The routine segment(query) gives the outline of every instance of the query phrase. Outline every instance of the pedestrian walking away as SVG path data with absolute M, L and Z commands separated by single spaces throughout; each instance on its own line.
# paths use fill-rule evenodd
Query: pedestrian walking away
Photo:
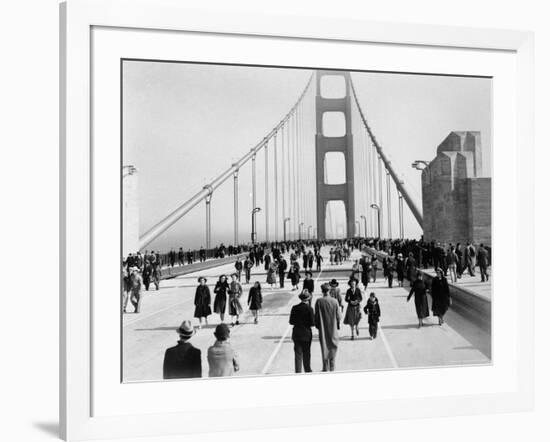
M 199 378 L 202 376 L 201 351 L 193 346 L 189 341 L 195 335 L 195 330 L 190 320 L 182 321 L 181 325 L 177 330 L 179 336 L 179 340 L 176 346 L 167 349 L 165 353 L 163 365 L 163 379 L 192 378 Z
M 310 305 L 311 301 L 311 295 L 306 289 L 299 295 L 300 303 L 292 307 L 290 315 L 289 322 L 293 326 L 292 335 L 292 339 L 294 343 L 295 367 L 295 373 L 301 373 L 303 368 L 305 372 L 311 372 L 311 358 L 312 328 L 315 322 L 314 312 Z
M 322 371 L 334 371 L 339 338 L 338 331 L 340 327 L 341 313 L 338 303 L 335 299 L 329 296 L 326 285 L 323 285 L 323 297 L 318 299 L 315 304 L 315 326 L 318 330 L 319 342 L 320 342 L 322 359 Z
M 216 326 L 214 334 L 216 341 L 212 346 L 208 348 L 207 357 L 209 368 L 209 377 L 220 377 L 231 376 L 240 369 L 237 355 L 235 351 L 231 346 L 229 339 L 230 335 L 230 331 L 227 325 L 223 323 Z

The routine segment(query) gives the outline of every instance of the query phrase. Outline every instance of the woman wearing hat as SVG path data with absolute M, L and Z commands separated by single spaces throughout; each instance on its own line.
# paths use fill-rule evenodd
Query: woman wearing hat
M 238 281 L 238 274 L 231 274 L 232 281 L 229 285 L 229 292 L 228 290 L 229 298 L 229 313 L 231 317 L 232 321 L 232 325 L 239 325 L 239 316 L 243 310 L 240 302 L 240 298 L 243 292 L 241 284 Z
M 362 301 L 362 297 L 361 290 L 357 286 L 357 280 L 351 278 L 347 284 L 351 287 L 347 290 L 345 300 L 348 304 L 345 315 L 344 320 L 344 324 L 349 324 L 351 331 L 351 339 L 354 340 L 355 334 L 359 335 L 359 331 L 358 326 L 361 318 L 361 314 L 360 303 Z
M 304 290 L 308 290 L 309 293 L 312 294 L 314 293 L 314 281 L 312 278 L 312 272 L 308 270 L 308 271 L 305 272 L 305 278 L 303 282 L 303 286 L 302 289 Z
M 436 277 L 432 279 L 432 283 L 430 292 L 432 296 L 432 307 L 433 315 L 439 317 L 439 325 L 444 324 L 444 317 L 450 305 L 450 293 L 447 279 L 444 277 L 442 268 L 436 268 Z
M 263 299 L 262 300 L 261 285 L 257 280 L 250 289 L 248 299 L 248 305 L 251 312 L 254 318 L 254 323 L 257 324 L 258 322 L 258 312 L 261 308 Z
M 229 286 L 226 275 L 221 275 L 218 280 L 214 289 L 215 296 L 214 303 L 214 312 L 219 314 L 221 322 L 223 323 L 226 309 L 227 299 L 227 294 L 229 290 Z
M 292 290 L 297 290 L 300 278 L 300 274 L 299 272 L 300 268 L 298 263 L 297 260 L 293 260 L 290 265 L 290 268 L 288 273 L 288 277 L 291 281 L 291 285 L 293 286 Z
M 207 317 L 212 313 L 210 305 L 211 305 L 211 296 L 209 288 L 206 284 L 207 280 L 206 278 L 201 276 L 198 279 L 199 284 L 196 289 L 195 297 L 194 302 L 195 308 L 194 317 L 199 319 L 199 328 L 202 328 L 203 317 L 206 325 L 208 325 L 208 321 Z
M 276 284 L 277 262 L 275 261 L 271 261 L 267 266 L 267 275 L 266 282 L 271 285 L 271 288 L 273 288 L 273 285 Z
M 207 354 L 207 358 L 209 365 L 209 377 L 219 377 L 232 376 L 235 372 L 239 370 L 239 366 L 237 354 L 231 346 L 229 341 L 230 331 L 226 324 L 222 323 L 217 326 L 214 333 L 216 341 L 212 346 L 208 348 Z
M 423 319 L 429 317 L 429 310 L 427 296 L 427 288 L 423 280 L 421 272 L 417 272 L 415 280 L 412 283 L 410 292 L 407 298 L 407 303 L 414 294 L 415 300 L 415 307 L 418 319 L 418 328 L 423 327 Z

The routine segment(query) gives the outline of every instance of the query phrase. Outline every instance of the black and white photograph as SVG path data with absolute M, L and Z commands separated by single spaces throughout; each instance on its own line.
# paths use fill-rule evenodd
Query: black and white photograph
M 121 61 L 122 194 L 121 259 L 122 383 L 197 378 L 402 369 L 491 364 L 491 273 L 492 79 L 488 77 L 318 69 L 314 68 L 194 63 L 171 60 L 126 59 Z

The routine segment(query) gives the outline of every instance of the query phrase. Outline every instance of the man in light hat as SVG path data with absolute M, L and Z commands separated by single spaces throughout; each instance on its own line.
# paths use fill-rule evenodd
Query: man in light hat
M 230 332 L 229 328 L 224 322 L 216 326 L 214 334 L 216 338 L 216 342 L 208 349 L 207 357 L 209 365 L 209 377 L 219 377 L 232 376 L 235 372 L 239 370 L 239 365 L 237 355 L 233 348 L 231 346 L 229 340 Z
M 292 307 L 290 315 L 289 322 L 293 326 L 292 339 L 294 343 L 295 365 L 295 373 L 302 373 L 302 363 L 305 372 L 311 372 L 311 353 L 312 331 L 311 329 L 314 325 L 314 312 L 310 305 L 312 296 L 308 290 L 305 288 L 299 296 L 300 303 Z
M 202 376 L 201 351 L 188 342 L 189 340 L 196 332 L 190 320 L 185 320 L 177 330 L 180 338 L 177 345 L 166 350 L 164 359 L 163 370 L 163 379 L 198 378 Z

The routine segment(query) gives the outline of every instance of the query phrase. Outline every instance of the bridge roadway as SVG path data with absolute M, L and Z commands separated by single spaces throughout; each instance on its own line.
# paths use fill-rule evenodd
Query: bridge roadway
M 337 371 L 350 370 L 389 369 L 490 363 L 490 335 L 486 330 L 451 310 L 446 317 L 446 323 L 442 326 L 437 325 L 437 318 L 427 318 L 425 327 L 418 329 L 413 299 L 406 303 L 407 288 L 394 287 L 390 289 L 379 271 L 376 283 L 369 284 L 368 292 L 375 291 L 379 299 L 382 313 L 378 339 L 371 341 L 368 337 L 368 324 L 364 315 L 360 323 L 360 336 L 351 342 L 349 327 L 342 324 L 336 366 Z M 157 380 L 162 379 L 162 363 L 165 349 L 175 344 L 178 338 L 175 330 L 183 320 L 192 318 L 194 309 L 193 300 L 199 273 L 207 277 L 211 292 L 219 274 L 233 272 L 232 263 L 163 281 L 160 290 L 144 292 L 141 314 L 126 313 L 123 318 L 123 382 Z M 254 324 L 246 306 L 239 325 L 231 329 L 231 343 L 238 353 L 241 369 L 236 375 L 243 376 L 266 374 L 288 374 L 294 371 L 293 346 L 288 318 L 291 306 L 298 302 L 298 291 L 291 291 L 289 281 L 285 280 L 285 289 L 267 288 L 263 266 L 253 268 L 252 279 L 262 282 L 264 301 L 258 325 Z M 313 304 L 320 295 L 320 285 L 335 277 L 344 296 L 351 267 L 351 261 L 332 267 L 328 262 L 328 248 L 324 248 L 325 261 L 321 274 L 314 272 L 315 288 Z M 214 341 L 213 331 L 220 318 L 214 313 L 209 319 L 209 325 L 198 330 L 192 341 L 195 346 L 201 349 L 203 357 L 203 377 L 208 377 L 207 349 Z M 321 370 L 321 353 L 315 328 L 312 349 L 312 368 L 315 373 Z M 245 305 L 250 285 L 243 284 L 243 308 Z M 359 251 L 354 251 L 352 258 L 359 258 Z

